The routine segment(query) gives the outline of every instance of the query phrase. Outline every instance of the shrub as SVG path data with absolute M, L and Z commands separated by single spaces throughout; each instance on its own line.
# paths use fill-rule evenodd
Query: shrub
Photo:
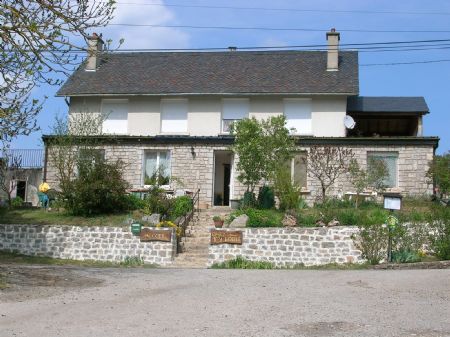
M 358 225 L 360 231 L 359 235 L 353 235 L 352 238 L 354 241 L 356 248 L 362 252 L 362 257 L 368 260 L 369 264 L 378 264 L 382 259 L 386 257 L 386 253 L 388 238 L 388 231 L 387 227 L 383 225 L 384 221 L 383 222 L 373 223 L 366 223 Z
M 216 263 L 211 266 L 212 269 L 273 269 L 274 265 L 270 262 L 266 261 L 251 261 L 244 258 L 240 256 L 239 256 L 234 259 L 222 262 L 223 263 Z
M 126 210 L 128 205 L 125 195 L 128 184 L 122 177 L 122 162 L 109 163 L 98 157 L 95 161 L 84 161 L 80 163 L 78 177 L 70 182 L 70 193 L 67 194 L 66 208 L 72 215 L 90 216 L 98 214 L 105 214 L 118 212 Z
M 296 215 L 298 225 L 304 227 L 315 227 L 316 225 L 317 220 L 315 215 L 302 213 L 303 212 L 297 212 L 297 217 Z
M 347 210 L 342 210 L 337 214 L 337 218 L 341 225 L 346 226 L 357 226 L 360 219 L 359 212 L 354 211 L 354 210 L 349 209 Z
M 145 201 L 137 196 L 133 194 L 129 194 L 124 196 L 124 199 L 127 204 L 127 209 L 129 210 L 133 210 L 144 209 L 145 205 Z
M 169 212 L 171 208 L 173 199 L 168 199 L 164 190 L 156 186 L 149 188 L 149 192 L 145 199 L 145 205 L 143 209 L 144 214 L 148 215 L 156 213 L 160 214 L 162 219 L 166 219 L 169 215 Z
M 294 210 L 299 209 L 301 204 L 303 200 L 300 193 L 302 188 L 296 184 L 292 182 L 291 173 L 289 169 L 284 166 L 280 166 L 277 170 L 275 174 L 274 185 L 276 194 L 279 200 L 279 206 L 280 210 Z
M 245 192 L 240 206 L 241 206 L 242 209 L 255 207 L 256 205 L 256 201 L 255 194 L 252 192 L 246 191 L 248 192 Z
M 269 209 L 274 208 L 275 204 L 274 193 L 273 189 L 268 186 L 264 186 L 260 188 L 258 196 L 258 207 L 261 209 Z
M 401 250 L 397 251 L 393 251 L 392 254 L 392 258 L 393 262 L 398 263 L 410 263 L 417 262 L 421 261 L 421 258 L 418 253 L 410 250 Z
M 246 214 L 249 218 L 247 225 L 247 227 L 282 227 L 283 214 L 275 210 L 264 210 L 252 209 L 250 208 L 245 210 L 240 214 Z
M 430 246 L 438 258 L 445 260 L 450 260 L 450 207 L 436 207 L 433 211 L 428 217 L 428 221 L 431 227 L 431 231 L 429 236 Z
M 181 196 L 174 199 L 173 199 L 170 212 L 170 218 L 174 220 L 182 216 L 184 216 L 193 209 L 193 204 L 192 199 L 188 196 Z
M 23 207 L 22 206 L 24 202 L 24 200 L 20 197 L 16 197 L 11 200 L 11 207 L 15 208 L 19 207 Z

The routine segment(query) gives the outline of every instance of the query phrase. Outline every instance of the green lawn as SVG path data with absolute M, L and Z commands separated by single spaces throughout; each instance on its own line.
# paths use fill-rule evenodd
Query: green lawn
M 69 215 L 63 212 L 53 211 L 46 211 L 42 209 L 37 209 L 31 208 L 29 209 L 16 209 L 10 210 L 4 209 L 0 209 L 0 224 L 31 224 L 54 225 L 66 225 L 89 226 L 124 226 L 127 218 L 131 216 L 131 213 L 126 213 L 88 217 L 74 216 Z

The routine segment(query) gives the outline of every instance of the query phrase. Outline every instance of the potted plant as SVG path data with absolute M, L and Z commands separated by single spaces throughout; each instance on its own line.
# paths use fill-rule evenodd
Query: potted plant
M 219 216 L 214 216 L 213 218 L 214 224 L 216 228 L 222 228 L 224 223 L 224 220 Z

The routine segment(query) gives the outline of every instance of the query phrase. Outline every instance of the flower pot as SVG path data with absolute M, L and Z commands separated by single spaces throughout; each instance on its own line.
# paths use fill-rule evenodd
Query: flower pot
M 224 220 L 215 220 L 214 222 L 215 228 L 222 228 L 224 223 Z

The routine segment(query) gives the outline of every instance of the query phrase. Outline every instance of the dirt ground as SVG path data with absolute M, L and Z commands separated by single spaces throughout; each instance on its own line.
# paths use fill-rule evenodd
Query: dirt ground
M 450 337 L 450 270 L 382 270 L 315 271 L 309 270 L 226 270 L 91 268 L 56 266 L 0 265 L 0 273 L 11 286 L 0 291 L 0 336 L 181 336 L 246 336 L 282 337 L 301 336 L 397 336 Z

